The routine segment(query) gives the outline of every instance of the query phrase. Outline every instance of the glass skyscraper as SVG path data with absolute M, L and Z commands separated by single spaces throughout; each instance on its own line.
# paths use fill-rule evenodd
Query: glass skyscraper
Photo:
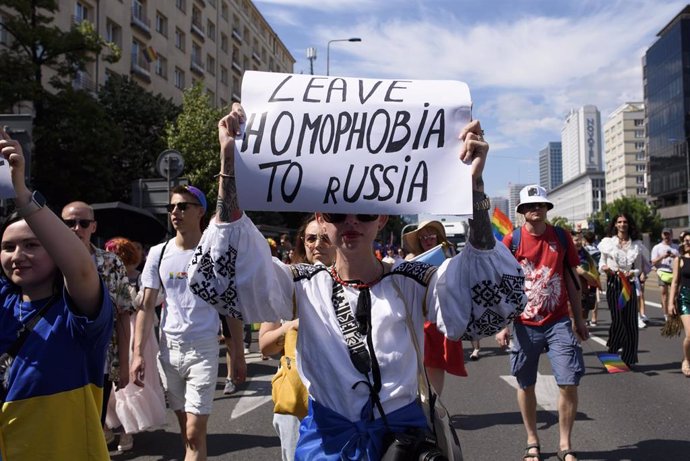
M 644 99 L 646 114 L 646 140 L 649 158 L 649 194 L 655 201 L 665 226 L 680 229 L 687 229 L 690 225 L 688 221 L 688 177 L 690 173 L 688 159 L 688 143 L 690 139 L 690 6 L 687 6 L 657 34 L 658 38 L 647 51 L 643 59 Z

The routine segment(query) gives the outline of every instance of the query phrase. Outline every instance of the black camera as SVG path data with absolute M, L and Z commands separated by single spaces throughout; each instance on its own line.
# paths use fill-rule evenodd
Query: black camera
M 388 434 L 392 439 L 382 458 L 382 461 L 448 461 L 447 457 L 443 454 L 437 446 L 434 437 L 423 430 L 411 430 L 404 433 L 400 433 Z

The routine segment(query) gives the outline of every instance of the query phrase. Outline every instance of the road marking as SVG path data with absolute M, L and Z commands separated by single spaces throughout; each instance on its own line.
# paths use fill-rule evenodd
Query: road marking
M 558 399 L 560 392 L 554 376 L 550 375 L 543 375 L 537 372 L 537 378 L 535 388 L 535 392 L 538 405 L 542 407 L 544 410 L 556 412 L 558 408 Z M 512 387 L 518 390 L 519 386 L 515 377 L 511 375 L 501 375 L 500 377 Z
M 253 376 L 247 380 L 246 386 L 236 394 L 240 396 L 230 416 L 231 420 L 236 419 L 256 409 L 267 402 L 272 401 L 271 379 L 273 378 L 273 374 L 266 374 L 268 375 Z
M 590 333 L 590 339 L 605 347 L 607 346 L 607 341 L 595 335 L 591 335 Z

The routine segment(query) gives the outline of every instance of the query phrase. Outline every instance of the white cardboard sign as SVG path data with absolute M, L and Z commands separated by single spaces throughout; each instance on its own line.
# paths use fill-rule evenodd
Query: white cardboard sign
M 460 141 L 458 137 L 463 126 L 471 120 L 471 100 L 468 86 L 460 81 L 384 80 L 319 76 L 248 71 L 243 76 L 242 103 L 247 116 L 235 156 L 235 170 L 240 207 L 248 210 L 396 214 L 434 213 L 467 215 L 472 213 L 470 167 L 459 160 Z

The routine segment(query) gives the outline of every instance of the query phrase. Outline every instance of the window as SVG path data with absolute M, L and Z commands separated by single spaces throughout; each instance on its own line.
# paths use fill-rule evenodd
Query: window
M 638 172 L 642 172 L 646 171 L 646 165 L 642 164 L 637 164 L 639 165 L 635 165 L 635 171 Z
M 637 138 L 644 138 L 644 130 L 635 130 L 634 137 Z
M 175 35 L 175 47 L 184 52 L 185 50 L 185 33 L 183 32 L 178 28 L 176 28 Z
M 132 0 L 132 13 L 133 17 L 142 21 L 146 23 L 146 12 L 145 3 L 141 0 Z
M 176 7 L 181 11 L 184 13 L 186 12 L 186 0 L 176 0 Z
M 89 9 L 83 2 L 77 1 L 75 5 L 74 21 L 78 23 L 85 21 L 89 19 Z
M 214 57 L 213 57 L 209 54 L 208 56 L 207 54 L 206 65 L 206 69 L 208 73 L 215 76 L 216 74 L 216 61 Z
M 221 50 L 226 53 L 228 52 L 228 39 L 227 35 L 221 32 L 221 36 L 220 45 Z
M 192 10 L 192 25 L 198 26 L 200 29 L 202 25 L 201 18 L 201 11 L 193 5 Z
M 184 71 L 177 67 L 175 67 L 174 76 L 174 83 L 176 88 L 180 89 L 184 89 L 185 85 L 185 76 Z
M 221 17 L 225 20 L 227 21 L 228 19 L 229 14 L 228 13 L 229 11 L 227 3 L 224 0 L 221 5 Z
M 227 86 L 228 82 L 228 69 L 221 65 L 220 68 L 220 77 L 221 83 Z
M 636 179 L 636 184 L 644 184 L 644 176 L 637 176 Z
M 115 44 L 120 47 L 122 46 L 122 28 L 116 23 L 109 19 L 106 19 L 106 40 Z
M 156 31 L 162 35 L 166 37 L 168 36 L 168 21 L 166 16 L 159 12 L 156 12 Z
M 217 0 L 209 0 L 209 4 L 214 8 L 217 8 Z
M 644 120 L 642 119 L 635 119 L 634 122 L 634 126 L 643 126 L 644 124 Z
M 202 64 L 201 53 L 202 55 L 201 47 L 193 41 L 192 47 L 192 51 L 191 56 L 192 62 L 201 66 Z
M 635 142 L 634 144 L 634 148 L 637 150 L 643 150 L 644 148 L 644 142 Z
M 207 20 L 207 25 L 206 34 L 212 42 L 216 40 L 216 27 L 214 23 L 210 20 Z
M 167 80 L 168 75 L 167 72 L 168 63 L 166 58 L 162 55 L 158 54 L 155 66 L 155 73 L 162 78 Z

